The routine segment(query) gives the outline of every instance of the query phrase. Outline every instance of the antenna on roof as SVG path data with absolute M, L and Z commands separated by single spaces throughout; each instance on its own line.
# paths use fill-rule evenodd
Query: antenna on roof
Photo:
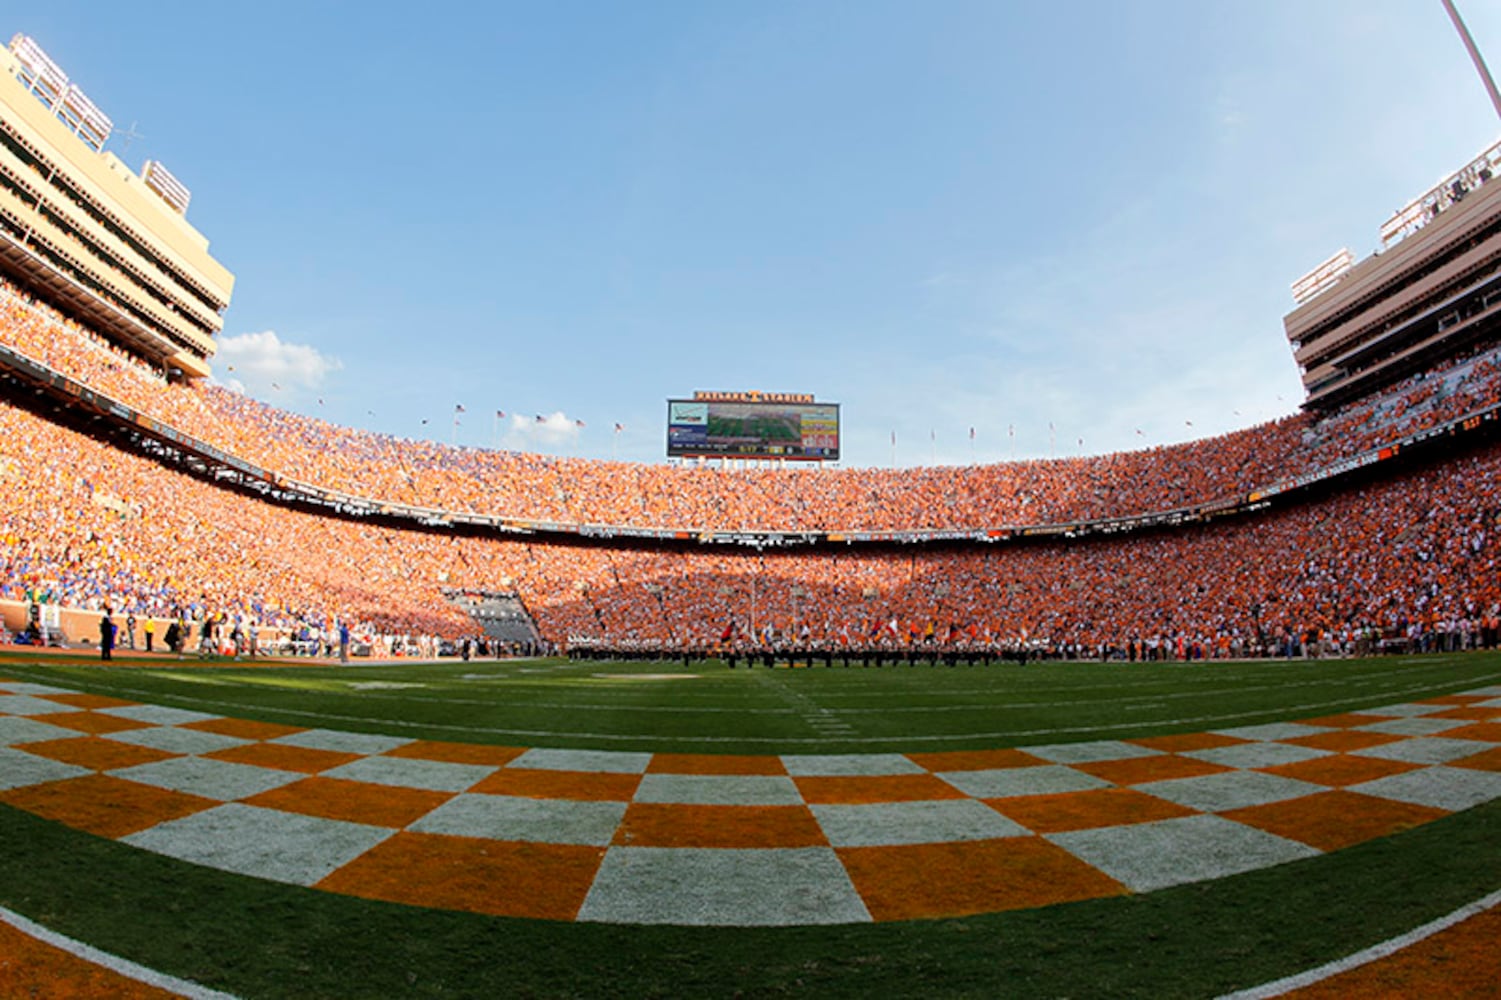
M 132 121 L 130 127 L 115 133 L 124 140 L 122 150 L 122 154 L 127 153 L 132 142 L 136 140 L 144 140 L 146 136 L 136 131 L 137 122 Z

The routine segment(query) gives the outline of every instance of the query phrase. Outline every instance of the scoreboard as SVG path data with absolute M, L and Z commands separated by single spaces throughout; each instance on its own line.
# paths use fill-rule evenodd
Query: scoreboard
M 668 399 L 667 457 L 703 457 L 835 461 L 839 460 L 840 404 L 815 402 L 811 396 L 751 392 L 743 393 L 718 393 L 699 392 L 691 399 Z

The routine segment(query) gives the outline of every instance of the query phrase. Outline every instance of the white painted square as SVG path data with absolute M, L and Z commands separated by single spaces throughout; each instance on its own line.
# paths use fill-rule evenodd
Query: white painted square
M 428 813 L 409 827 L 412 831 L 501 840 L 604 846 L 611 842 L 627 808 L 625 802 L 541 799 L 468 793 L 459 795 Z
M 960 791 L 975 798 L 1003 798 L 1090 790 L 1113 787 L 1108 781 L 1063 765 L 1039 765 L 1027 767 L 945 772 L 939 773 L 939 777 Z
M 1312 847 L 1216 816 L 1202 815 L 1161 821 L 1051 834 L 1045 838 L 1137 892 L 1228 876 L 1320 854 Z
M 245 745 L 254 741 L 211 732 L 178 728 L 170 726 L 160 726 L 143 729 L 127 730 L 102 735 L 104 739 L 181 754 L 204 754 Z
M 748 805 L 757 806 L 803 804 L 802 795 L 791 777 L 775 775 L 694 775 L 649 773 L 643 776 L 634 796 L 634 801 L 648 803 Z
M 1183 752 L 1182 756 L 1224 766 L 1244 769 L 1265 768 L 1300 762 L 1330 755 L 1330 751 L 1277 742 L 1252 742 Z
M 1361 731 L 1404 736 L 1432 736 L 1456 728 L 1473 724 L 1471 720 L 1444 719 L 1420 717 L 1407 717 L 1387 720 L 1357 727 Z
M 974 799 L 850 804 L 817 804 L 809 806 L 831 845 L 837 847 L 863 847 L 994 839 L 1029 835 L 1029 830 Z
M 480 781 L 497 771 L 499 767 L 380 756 L 373 756 L 356 760 L 323 772 L 321 776 L 382 785 L 446 792 L 464 792 Z
M 1493 743 L 1436 736 L 1432 737 L 1417 737 L 1397 742 L 1352 751 L 1350 755 L 1422 764 L 1441 764 L 1471 756 L 1495 748 Z
M 652 753 L 564 749 L 532 748 L 508 763 L 507 767 L 589 772 L 644 774 L 651 759 Z
M 1453 811 L 1466 809 L 1501 797 L 1501 773 L 1449 767 L 1440 765 L 1385 777 L 1349 787 L 1347 791 Z
M 230 803 L 156 826 L 122 838 L 124 842 L 146 850 L 217 869 L 296 885 L 311 886 L 385 840 L 395 831 L 372 826 Z
M 35 716 L 77 711 L 76 708 L 35 696 L 22 694 L 0 695 L 0 716 Z
M 789 775 L 802 777 L 809 776 L 872 776 L 922 774 L 927 772 L 902 754 L 876 754 L 782 755 L 780 759 Z
M 1231 771 L 1216 774 L 1156 781 L 1137 785 L 1135 790 L 1204 812 L 1219 812 L 1276 802 L 1326 791 L 1324 786 L 1255 771 Z
M 303 779 L 305 774 L 197 757 L 180 757 L 108 771 L 115 777 L 225 802 L 248 797 Z
M 93 774 L 89 769 L 68 764 L 5 747 L 0 747 L 0 790 L 4 790 L 41 784 Z
M 372 734 L 322 729 L 310 729 L 278 737 L 267 742 L 327 751 L 373 755 L 388 752 L 411 743 L 411 739 Z
M 1102 740 L 1048 745 L 1019 747 L 1018 749 L 1039 758 L 1062 764 L 1070 764 L 1131 759 L 1163 755 L 1162 751 L 1120 741 Z
M 85 735 L 75 730 L 49 724 L 31 718 L 18 716 L 0 716 L 0 746 L 16 745 L 60 739 L 80 738 Z
M 814 925 L 870 922 L 871 917 L 837 857 L 830 848 L 738 850 L 734 849 L 613 847 L 608 851 L 577 918 L 582 921 L 639 924 L 667 924 L 697 926 L 749 926 Z

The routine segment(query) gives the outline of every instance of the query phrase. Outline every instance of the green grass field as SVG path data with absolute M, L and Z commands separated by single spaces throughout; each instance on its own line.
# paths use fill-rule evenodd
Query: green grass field
M 1146 894 L 959 919 L 816 928 L 735 929 L 619 926 L 505 919 L 372 902 L 193 867 L 0 806 L 0 903 L 60 931 L 155 968 L 247 997 L 704 996 L 1209 996 L 1291 974 L 1381 941 L 1501 887 L 1501 800 L 1395 835 L 1292 864 Z M 1501 653 L 1375 660 L 1174 665 L 729 669 L 719 664 L 573 664 L 557 661 L 275 667 L 165 661 L 104 668 L 95 661 L 41 655 L 0 658 L 0 676 L 251 719 L 463 742 L 706 753 L 820 753 L 973 749 L 1196 731 L 1337 713 L 1501 683 Z
M 5 659 L 0 666 L 13 676 L 97 693 L 267 721 L 491 744 L 710 753 L 824 753 L 959 750 L 1189 732 L 1320 715 L 1443 694 L 1501 682 L 1501 654 L 1372 659 L 1194 664 L 1043 664 L 978 667 L 728 668 L 714 660 L 684 668 L 672 663 L 571 663 L 561 660 L 266 666 L 167 660 L 148 666 L 102 667 L 97 660 Z

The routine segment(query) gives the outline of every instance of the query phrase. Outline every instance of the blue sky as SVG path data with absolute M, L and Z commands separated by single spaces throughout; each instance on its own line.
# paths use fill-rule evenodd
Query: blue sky
M 156 157 L 193 190 L 189 218 L 238 278 L 216 373 L 275 405 L 397 435 L 454 438 L 463 444 L 664 462 L 666 399 L 706 388 L 805 392 L 843 405 L 844 465 L 891 465 L 911 466 L 1104 452 L 1215 434 L 1295 411 L 1303 393 L 1281 327 L 1293 279 L 1344 245 L 1366 257 L 1387 215 L 1495 140 L 1501 126 L 1438 0 L 1319 0 L 1075 2 L 675 2 L 104 4 L 63 1 L 11 12 L 3 28 L 32 35 L 133 141 L 110 144 L 133 168 Z M 1501 5 L 1460 0 L 1460 9 L 1494 70 L 1501 61 Z

